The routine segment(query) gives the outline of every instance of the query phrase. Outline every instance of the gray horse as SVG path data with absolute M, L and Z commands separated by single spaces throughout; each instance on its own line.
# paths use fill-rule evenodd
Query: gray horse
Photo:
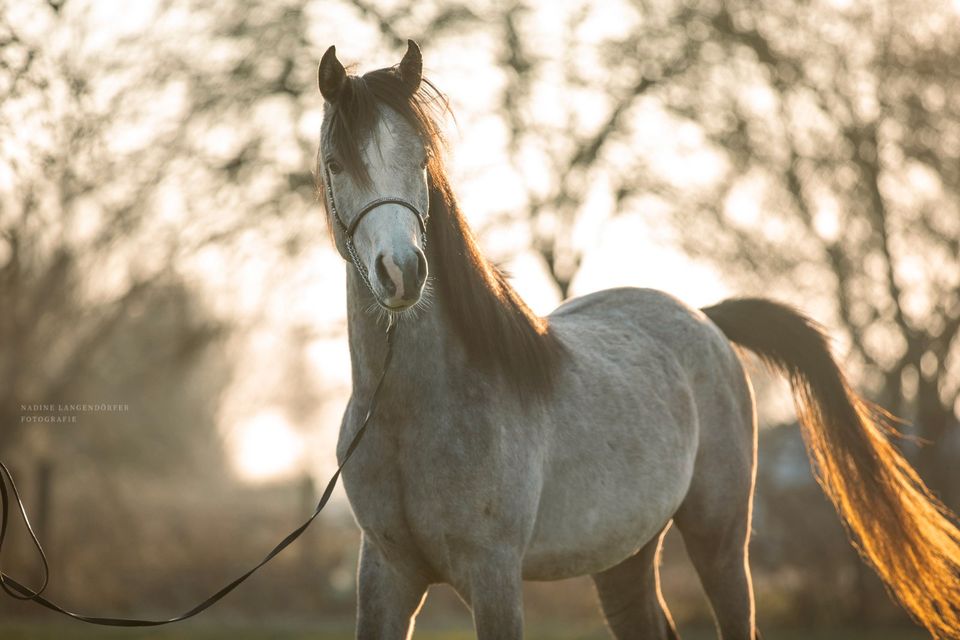
M 545 319 L 532 314 L 494 265 L 482 256 L 452 193 L 443 166 L 439 120 L 448 105 L 422 74 L 421 52 L 412 41 L 398 66 L 349 77 L 330 46 L 320 62 L 319 83 L 325 108 L 317 170 L 334 240 L 346 261 L 353 391 L 340 432 L 339 458 L 362 422 L 386 353 L 384 330 L 388 316 L 398 322 L 393 357 L 370 429 L 342 476 L 362 537 L 359 570 L 357 637 L 383 639 L 409 638 L 429 584 L 450 583 L 472 610 L 477 636 L 483 640 L 512 640 L 523 637 L 522 582 L 593 575 L 608 622 L 616 638 L 676 638 L 676 631 L 658 588 L 657 555 L 664 532 L 675 522 L 712 605 L 723 639 L 757 639 L 748 552 L 756 455 L 756 420 L 751 387 L 734 343 L 752 351 L 790 379 L 808 448 L 821 484 L 838 509 L 857 547 L 908 611 L 936 637 L 960 636 L 960 531 L 889 441 L 881 412 L 855 395 L 829 352 L 827 339 L 815 323 L 788 307 L 763 299 L 736 299 L 697 311 L 658 291 L 627 288 L 602 291 L 566 302 Z

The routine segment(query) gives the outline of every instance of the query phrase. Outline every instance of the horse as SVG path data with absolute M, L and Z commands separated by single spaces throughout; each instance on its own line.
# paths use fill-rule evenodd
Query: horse
M 793 308 L 764 298 L 734 298 L 698 311 L 655 289 L 613 288 L 566 301 L 545 318 L 532 313 L 499 269 L 483 256 L 452 191 L 443 160 L 442 118 L 450 108 L 445 96 L 424 76 L 421 50 L 411 40 L 399 65 L 348 76 L 332 45 L 319 61 L 318 82 L 324 105 L 316 173 L 334 245 L 345 260 L 352 394 L 342 419 L 337 455 L 342 462 L 374 393 L 388 349 L 383 328 L 394 323 L 392 358 L 368 433 L 343 472 L 344 488 L 361 533 L 358 573 L 356 637 L 385 640 L 409 638 L 430 584 L 449 583 L 470 608 L 479 640 L 511 640 L 523 637 L 522 583 L 592 575 L 609 628 L 615 638 L 676 639 L 677 631 L 659 589 L 658 554 L 664 534 L 672 524 L 680 531 L 724 640 L 758 639 L 748 554 L 757 452 L 757 422 L 753 394 L 740 351 L 749 350 L 788 378 L 817 478 L 838 511 L 855 545 L 907 611 L 935 637 L 960 637 L 960 533 L 945 510 L 890 441 L 891 425 L 883 411 L 857 395 L 831 353 L 828 336 L 818 324 Z

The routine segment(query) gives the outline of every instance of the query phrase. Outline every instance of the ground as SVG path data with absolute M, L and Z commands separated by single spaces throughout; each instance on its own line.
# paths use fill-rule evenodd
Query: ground
M 353 640 L 352 625 L 347 622 L 329 625 L 321 624 L 253 624 L 238 626 L 227 623 L 219 624 L 202 621 L 195 623 L 182 623 L 161 629 L 109 629 L 68 622 L 52 624 L 0 623 L 0 639 L 9 640 L 198 640 Z M 919 640 L 928 637 L 914 630 L 867 631 L 850 629 L 828 630 L 766 630 L 764 636 L 770 640 Z M 527 628 L 527 640 L 606 640 L 610 637 L 594 625 L 588 628 L 578 629 L 567 626 L 563 628 Z M 471 631 L 462 629 L 422 628 L 415 635 L 415 640 L 471 640 L 475 637 Z M 682 634 L 683 640 L 711 640 L 715 637 L 711 629 L 683 629 Z

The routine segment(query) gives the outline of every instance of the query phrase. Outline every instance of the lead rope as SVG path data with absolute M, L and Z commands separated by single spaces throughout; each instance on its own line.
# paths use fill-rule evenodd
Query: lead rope
M 0 462 L 0 553 L 6 536 L 11 493 L 22 517 L 33 544 L 40 556 L 43 567 L 43 579 L 40 587 L 35 590 L 25 586 L 2 571 L 2 563 L 0 563 L 0 585 L 7 594 L 15 599 L 32 601 L 51 610 L 83 622 L 97 625 L 120 627 L 148 627 L 164 625 L 188 619 L 204 611 L 227 595 L 297 539 L 306 530 L 325 507 L 330 498 L 344 467 L 358 446 L 376 409 L 377 400 L 393 354 L 393 338 L 396 328 L 391 316 L 386 331 L 386 355 L 365 415 L 358 430 L 353 437 L 338 467 L 328 482 L 313 514 L 279 543 L 255 566 L 185 613 L 167 619 L 155 620 L 102 617 L 83 615 L 69 611 L 41 595 L 49 583 L 49 567 L 45 553 L 30 523 L 22 500 L 12 475 L 6 465 Z

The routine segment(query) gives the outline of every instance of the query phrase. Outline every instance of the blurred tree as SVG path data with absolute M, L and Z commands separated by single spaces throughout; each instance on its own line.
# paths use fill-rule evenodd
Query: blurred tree
M 677 26 L 694 12 L 679 6 L 675 20 L 661 20 L 641 4 L 613 2 L 598 4 L 579 1 L 564 17 L 561 39 L 540 47 L 531 44 L 529 35 L 538 16 L 530 2 L 503 3 L 496 23 L 501 36 L 498 61 L 508 74 L 501 94 L 501 117 L 508 127 L 510 159 L 514 169 L 528 178 L 527 206 L 523 214 L 529 220 L 531 246 L 542 258 L 563 299 L 567 297 L 583 259 L 583 243 L 576 242 L 579 218 L 598 185 L 616 190 L 611 195 L 622 200 L 626 189 L 638 186 L 632 181 L 615 185 L 603 174 L 611 165 L 608 150 L 631 129 L 636 105 L 679 77 L 697 57 L 701 42 L 684 36 Z M 596 33 L 610 30 L 627 41 L 606 41 Z M 547 167 L 547 175 L 543 180 L 531 175 L 530 167 Z M 616 20 L 604 20 L 603 15 L 618 15 Z M 630 51 L 613 51 L 630 46 Z
M 781 290 L 795 286 L 802 297 L 829 301 L 830 321 L 844 329 L 852 354 L 863 364 L 864 383 L 881 404 L 912 421 L 916 433 L 933 445 L 921 448 L 918 463 L 929 483 L 954 505 L 960 498 L 941 476 L 948 430 L 957 428 L 959 377 L 949 373 L 960 352 L 960 178 L 956 161 L 960 145 L 960 75 L 955 61 L 960 53 L 959 18 L 948 3 L 923 3 L 923 8 L 892 3 L 855 3 L 848 6 L 786 4 L 781 11 L 759 4 L 725 5 L 703 18 L 721 65 L 699 64 L 689 79 L 698 90 L 666 96 L 666 104 L 676 115 L 696 121 L 708 140 L 723 153 L 728 169 L 717 187 L 678 208 L 674 221 L 696 232 L 682 234 L 683 246 L 732 270 L 750 271 L 751 288 L 760 291 L 774 282 Z M 759 197 L 763 207 L 748 221 L 737 208 L 737 194 L 743 188 Z
M 56 402 L 70 396 L 119 325 L 137 306 L 186 279 L 196 282 L 197 263 L 212 251 L 247 258 L 238 248 L 254 234 L 262 242 L 258 259 L 267 260 L 264 248 L 295 255 L 314 199 L 310 169 L 315 133 L 300 131 L 303 103 L 277 104 L 277 96 L 302 96 L 312 87 L 315 52 L 302 39 L 307 21 L 289 7 L 264 16 L 250 2 L 250 13 L 228 13 L 225 8 L 174 1 L 140 5 L 118 17 L 103 3 L 75 1 L 52 3 L 0 3 L 0 422 L 0 451 L 11 445 L 23 431 L 21 405 Z M 185 346 L 209 334 L 181 335 Z M 267 46 L 272 55 L 261 55 L 254 46 Z M 241 281 L 225 283 L 239 290 Z
M 0 265 L 0 450 L 12 445 L 23 430 L 21 405 L 62 402 L 92 370 L 94 360 L 132 310 L 175 280 L 178 261 L 207 242 L 191 230 L 170 195 L 169 182 L 179 159 L 190 154 L 185 124 L 193 114 L 183 107 L 183 80 L 160 44 L 122 34 L 105 45 L 92 35 L 98 19 L 89 5 L 37 2 L 1 7 L 0 23 Z M 182 336 L 188 343 L 198 336 Z
M 939 456 L 950 429 L 956 429 L 960 380 L 948 367 L 960 354 L 960 176 L 956 161 L 960 145 L 960 74 L 955 62 L 960 51 L 959 18 L 949 5 L 928 2 L 923 9 L 890 3 L 856 5 L 842 10 L 814 6 L 780 15 L 752 15 L 748 9 L 723 8 L 709 19 L 718 44 L 728 57 L 746 56 L 771 102 L 761 115 L 733 87 L 748 80 L 734 71 L 722 93 L 726 125 L 698 117 L 706 136 L 728 152 L 731 170 L 712 207 L 694 207 L 705 215 L 707 232 L 688 236 L 687 247 L 702 254 L 707 250 L 724 263 L 746 266 L 742 255 L 749 250 L 758 262 L 754 279 L 774 279 L 831 299 L 834 321 L 844 329 L 852 352 L 864 365 L 865 381 L 882 405 L 912 420 L 916 433 L 933 445 L 920 449 L 919 464 L 929 483 L 955 505 L 960 497 L 940 474 L 947 460 Z M 756 224 L 737 224 L 730 196 L 747 180 L 763 184 L 764 212 Z M 709 112 L 707 105 L 670 105 L 678 111 Z
M 277 516 L 289 517 L 294 496 L 298 514 L 304 492 L 283 486 L 251 496 L 226 473 L 217 419 L 220 395 L 233 371 L 222 341 L 226 331 L 261 320 L 260 316 L 216 318 L 203 298 L 205 277 L 221 283 L 238 297 L 246 282 L 222 276 L 225 264 L 274 263 L 277 273 L 321 236 L 322 218 L 316 214 L 312 166 L 319 134 L 320 101 L 316 89 L 316 60 L 341 24 L 374 26 L 376 47 L 401 49 L 410 33 L 423 39 L 472 18 L 467 6 L 441 2 L 412 16 L 406 7 L 393 14 L 362 3 L 267 2 L 217 3 L 172 0 L 123 6 L 82 0 L 0 2 L 0 451 L 22 472 L 32 513 L 38 515 L 54 568 L 77 603 L 95 607 L 102 600 L 124 609 L 145 602 L 186 604 L 179 577 L 200 555 L 208 565 L 202 584 L 218 588 L 235 568 L 275 541 Z M 302 595 L 287 599 L 269 586 L 249 591 L 243 606 L 316 608 L 318 594 L 331 601 L 325 607 L 349 607 L 351 590 L 342 584 L 355 565 L 345 541 L 354 530 L 334 521 L 327 536 L 339 538 L 327 550 L 278 562 Z M 287 366 L 294 375 L 281 400 L 300 418 L 311 416 L 320 396 L 295 392 L 312 384 L 304 353 L 315 333 L 293 331 Z M 22 405 L 70 403 L 129 403 L 128 413 L 79 415 L 82 427 L 21 422 L 35 412 Z M 150 576 L 140 595 L 119 581 L 104 581 L 98 589 L 86 588 L 76 577 L 114 571 Z M 226 547 L 210 535 L 211 523 L 228 519 L 234 543 Z M 147 518 L 132 502 L 146 494 L 166 518 Z M 26 558 L 16 557 L 12 568 L 23 569 Z
M 224 253 L 239 261 L 267 262 L 295 254 L 304 227 L 318 237 L 319 219 L 310 229 L 303 214 L 315 202 L 310 168 L 316 132 L 299 129 L 304 108 L 288 113 L 278 95 L 313 96 L 316 52 L 301 37 L 309 21 L 288 10 L 265 16 L 258 32 L 227 32 L 238 16 L 255 23 L 256 7 L 244 15 L 190 1 L 128 4 L 69 1 L 0 2 L 0 457 L 15 463 L 30 511 L 39 525 L 62 594 L 87 609 L 186 605 L 182 576 L 199 557 L 206 562 L 202 586 L 220 587 L 234 569 L 270 545 L 293 509 L 283 500 L 286 488 L 251 498 L 227 471 L 218 423 L 219 399 L 233 372 L 223 338 L 246 318 L 215 316 L 197 274 L 212 276 Z M 77 424 L 39 424 L 20 420 L 38 413 L 21 405 L 72 403 L 127 403 L 127 412 L 77 412 Z M 313 567 L 309 583 L 348 553 L 341 542 L 328 553 L 315 554 L 307 568 L 286 562 L 286 576 Z M 280 56 L 296 54 L 305 73 L 297 76 L 258 49 L 265 44 Z M 210 535 L 212 524 L 228 520 L 231 546 Z M 34 556 L 15 554 L 7 568 L 24 575 Z M 143 588 L 112 577 L 114 573 L 145 576 Z M 270 607 L 282 596 L 263 597 L 266 587 L 250 598 Z M 246 284 L 238 278 L 225 283 L 228 295 Z M 315 605 L 316 592 L 304 590 L 304 599 Z M 94 589 L 81 578 L 97 576 Z M 5 600 L 0 607 L 22 610 Z
M 960 486 L 951 481 L 957 455 L 960 336 L 960 135 L 960 14 L 951 2 L 883 3 L 821 1 L 801 3 L 707 0 L 686 2 L 635 0 L 631 2 L 579 3 L 570 13 L 561 46 L 530 44 L 524 19 L 532 6 L 517 5 L 503 14 L 504 63 L 511 72 L 501 105 L 520 170 L 533 177 L 523 217 L 530 221 L 534 243 L 563 295 L 567 294 L 583 255 L 574 238 L 593 208 L 612 213 L 644 212 L 654 234 L 717 266 L 744 293 L 780 296 L 797 304 L 838 333 L 849 353 L 855 383 L 882 405 L 910 422 L 904 430 L 930 443 L 917 451 L 906 445 L 929 485 L 953 508 L 960 506 Z M 545 96 L 569 95 L 557 108 L 565 117 L 545 118 Z M 886 598 L 873 592 L 860 601 L 861 613 Z M 550 166 L 549 179 L 538 181 L 528 166 Z M 602 17 L 614 13 L 620 18 L 612 25 Z
M 656 226 L 669 226 L 674 233 L 659 232 L 693 256 L 714 263 L 746 293 L 775 293 L 793 301 L 842 333 L 861 385 L 882 405 L 913 423 L 912 432 L 933 444 L 919 449 L 918 463 L 926 479 L 950 504 L 960 504 L 960 489 L 947 482 L 949 432 L 958 428 L 960 377 L 953 365 L 960 356 L 960 103 L 960 15 L 951 3 L 930 1 L 909 4 L 817 1 L 809 3 L 635 1 L 579 4 L 569 15 L 563 46 L 531 46 L 523 36 L 530 8 L 518 3 L 502 13 L 503 55 L 509 79 L 502 95 L 503 118 L 509 127 L 519 171 L 529 171 L 531 157 L 550 168 L 547 182 L 532 180 L 524 216 L 531 222 L 534 248 L 542 255 L 562 294 L 567 295 L 583 255 L 575 240 L 578 222 L 601 195 L 610 212 L 644 211 Z M 559 106 L 563 117 L 542 116 L 547 83 L 557 84 L 573 98 Z M 620 18 L 613 27 L 601 17 L 615 10 Z

